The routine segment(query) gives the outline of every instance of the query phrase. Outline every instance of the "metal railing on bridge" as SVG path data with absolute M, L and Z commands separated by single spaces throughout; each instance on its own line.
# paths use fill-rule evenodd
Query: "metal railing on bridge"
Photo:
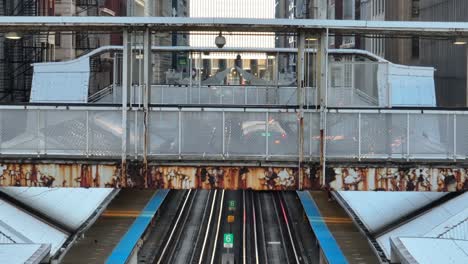
M 285 106 L 298 105 L 297 100 L 297 87 L 283 86 L 257 86 L 223 85 L 200 86 L 178 85 L 152 85 L 150 102 L 154 104 L 176 104 L 223 105 L 245 106 L 258 105 Z M 117 86 L 110 91 L 105 96 L 101 96 L 103 92 L 93 95 L 93 99 L 101 95 L 100 100 L 92 102 L 99 103 L 117 103 L 121 102 L 121 87 Z M 128 100 L 134 104 L 142 104 L 143 98 L 143 86 L 133 85 L 128 94 Z M 315 87 L 305 87 L 304 105 L 316 105 L 317 103 Z
M 297 86 L 271 85 L 203 85 L 194 82 L 189 84 L 168 84 L 151 85 L 150 102 L 154 104 L 190 104 L 213 105 L 274 105 L 279 107 L 298 104 Z M 391 92 L 388 80 L 388 63 L 378 62 L 361 62 L 342 61 L 329 63 L 330 75 L 327 88 L 327 105 L 333 107 L 386 107 L 391 105 L 389 96 Z M 112 90 L 107 87 L 88 98 L 88 102 L 103 103 L 120 103 L 122 99 L 122 87 L 116 84 L 111 86 Z M 140 85 L 132 85 L 128 93 L 128 101 L 134 104 L 142 104 L 144 87 Z M 317 97 L 316 87 L 304 87 L 303 105 L 318 105 L 319 101 Z
M 468 149 L 468 112 L 458 111 L 400 110 L 379 109 L 330 109 L 321 116 L 317 110 L 306 110 L 304 116 L 304 154 L 307 160 L 317 160 L 320 156 L 320 119 L 324 118 L 326 124 L 325 137 L 325 155 L 327 159 L 340 160 L 444 160 L 465 159 Z M 149 159 L 158 159 L 269 160 L 296 160 L 299 156 L 299 124 L 296 109 L 236 108 L 225 108 L 153 107 L 149 110 L 148 123 L 147 147 Z M 128 132 L 124 134 L 122 108 L 113 106 L 31 106 L 0 106 L 0 155 L 15 157 L 21 156 L 34 157 L 38 156 L 114 158 L 120 158 L 124 144 L 128 158 L 142 157 L 144 149 L 144 113 L 141 108 L 130 108 L 127 112 L 126 128 Z

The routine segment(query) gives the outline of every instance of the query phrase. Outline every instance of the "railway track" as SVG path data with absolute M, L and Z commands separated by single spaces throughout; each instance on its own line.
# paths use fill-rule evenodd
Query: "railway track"
M 177 242 L 181 236 L 183 231 L 183 227 L 184 227 L 188 219 L 194 201 L 198 191 L 189 190 L 185 197 L 181 208 L 178 213 L 174 223 L 169 233 L 167 238 L 165 239 L 165 243 L 158 255 L 156 262 L 157 264 L 164 263 L 171 263 L 174 257 L 174 253 L 177 246 Z
M 302 245 L 302 238 L 298 238 L 298 234 L 302 231 L 297 229 L 291 220 L 293 218 L 289 213 L 287 202 L 283 192 L 247 192 L 244 196 L 246 205 L 244 214 L 248 219 L 245 221 L 247 225 L 244 230 L 242 263 L 312 263 L 309 256 L 307 256 Z
M 216 263 L 213 256 L 216 254 L 215 239 L 219 234 L 220 218 L 223 209 L 222 207 L 224 194 L 224 190 L 214 190 L 210 191 L 194 190 L 188 190 L 181 204 L 170 228 L 167 232 L 163 243 L 159 249 L 154 262 L 158 264 L 169 263 Z
M 172 218 L 172 222 L 165 234 L 161 244 L 155 252 L 156 257 L 152 263 L 191 263 L 202 264 L 225 263 L 233 264 L 232 259 L 234 259 L 234 263 L 313 263 L 304 248 L 309 247 L 303 245 L 303 240 L 308 238 L 313 239 L 312 233 L 309 235 L 299 228 L 295 219 L 301 219 L 300 208 L 292 211 L 294 215 L 290 215 L 289 206 L 295 206 L 295 193 L 271 192 L 236 191 L 214 190 L 209 191 L 197 190 L 188 190 L 178 204 L 177 212 Z M 234 247 L 227 249 L 223 243 L 223 236 L 226 232 L 234 235 Z M 227 205 L 233 201 L 237 206 L 234 210 Z M 237 220 L 228 224 L 228 216 Z

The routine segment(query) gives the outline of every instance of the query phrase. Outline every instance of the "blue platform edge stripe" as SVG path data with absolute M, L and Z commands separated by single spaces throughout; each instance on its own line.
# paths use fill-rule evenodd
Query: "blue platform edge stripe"
M 169 190 L 166 189 L 157 191 L 155 195 L 151 199 L 140 214 L 135 220 L 129 229 L 126 233 L 121 239 L 118 245 L 114 248 L 112 252 L 105 262 L 108 264 L 113 264 L 126 263 L 132 252 L 134 248 L 153 218 L 169 192 Z
M 297 192 L 309 221 L 311 227 L 329 264 L 330 263 L 342 263 L 344 264 L 348 262 L 336 241 L 328 228 L 321 215 L 317 206 L 309 192 L 305 191 L 297 191 Z

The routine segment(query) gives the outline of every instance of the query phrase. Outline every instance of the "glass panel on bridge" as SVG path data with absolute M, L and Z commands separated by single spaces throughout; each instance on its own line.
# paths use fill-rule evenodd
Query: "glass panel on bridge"
M 371 114 L 361 114 L 360 131 L 361 129 L 361 156 L 368 158 L 404 158 L 407 153 L 407 114 L 402 114 L 375 113 Z
M 178 154 L 180 141 L 179 140 L 179 112 L 153 111 L 149 112 L 149 155 L 163 155 Z M 191 135 L 195 140 L 196 136 Z
M 182 133 L 181 144 L 182 144 L 181 151 L 182 155 L 215 155 L 221 156 L 223 153 L 223 132 L 224 128 L 223 121 L 223 112 L 185 112 L 185 111 L 181 113 L 182 117 L 181 122 L 181 129 Z

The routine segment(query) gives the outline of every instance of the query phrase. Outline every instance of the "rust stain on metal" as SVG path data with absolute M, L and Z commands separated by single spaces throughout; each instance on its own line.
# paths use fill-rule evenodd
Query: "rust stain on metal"
M 325 165 L 325 158 L 324 154 L 325 148 L 325 144 L 324 129 L 320 129 L 320 165 L 319 167 L 321 171 L 321 174 L 326 174 Z M 322 183 L 325 187 L 327 185 L 325 177 L 327 175 L 322 175 Z
M 127 174 L 127 166 L 126 161 L 127 160 L 123 159 L 121 165 L 120 181 L 126 182 Z
M 299 190 L 302 190 L 304 186 L 303 185 L 303 175 L 302 164 L 304 160 L 304 121 L 303 114 L 301 111 L 300 115 L 300 119 L 299 121 L 300 127 L 299 146 L 299 162 L 298 166 L 299 174 L 299 187 L 298 185 Z
M 85 188 L 100 187 L 127 188 L 154 188 L 183 189 L 195 188 L 206 189 L 233 189 L 276 190 L 296 190 L 300 188 L 315 190 L 319 190 L 324 186 L 321 178 L 330 189 L 341 190 L 355 190 L 368 191 L 372 190 L 393 191 L 437 191 L 452 192 L 468 190 L 468 168 L 444 167 L 440 166 L 436 167 L 425 166 L 419 167 L 381 167 L 371 168 L 364 166 L 345 166 L 327 167 L 325 177 L 321 166 L 305 165 L 300 170 L 296 167 L 225 166 L 164 166 L 144 164 L 140 161 L 130 162 L 123 164 L 97 164 L 9 163 L 0 161 L 0 186 L 60 187 L 81 187 Z
M 148 125 L 147 127 L 148 121 L 148 116 L 149 118 L 148 111 L 147 99 L 146 99 L 144 115 L 144 146 L 143 165 L 143 171 L 142 175 L 145 175 L 144 180 L 144 186 L 147 187 L 148 185 L 146 179 L 147 179 L 146 175 L 148 175 L 148 161 L 147 157 L 148 153 Z

